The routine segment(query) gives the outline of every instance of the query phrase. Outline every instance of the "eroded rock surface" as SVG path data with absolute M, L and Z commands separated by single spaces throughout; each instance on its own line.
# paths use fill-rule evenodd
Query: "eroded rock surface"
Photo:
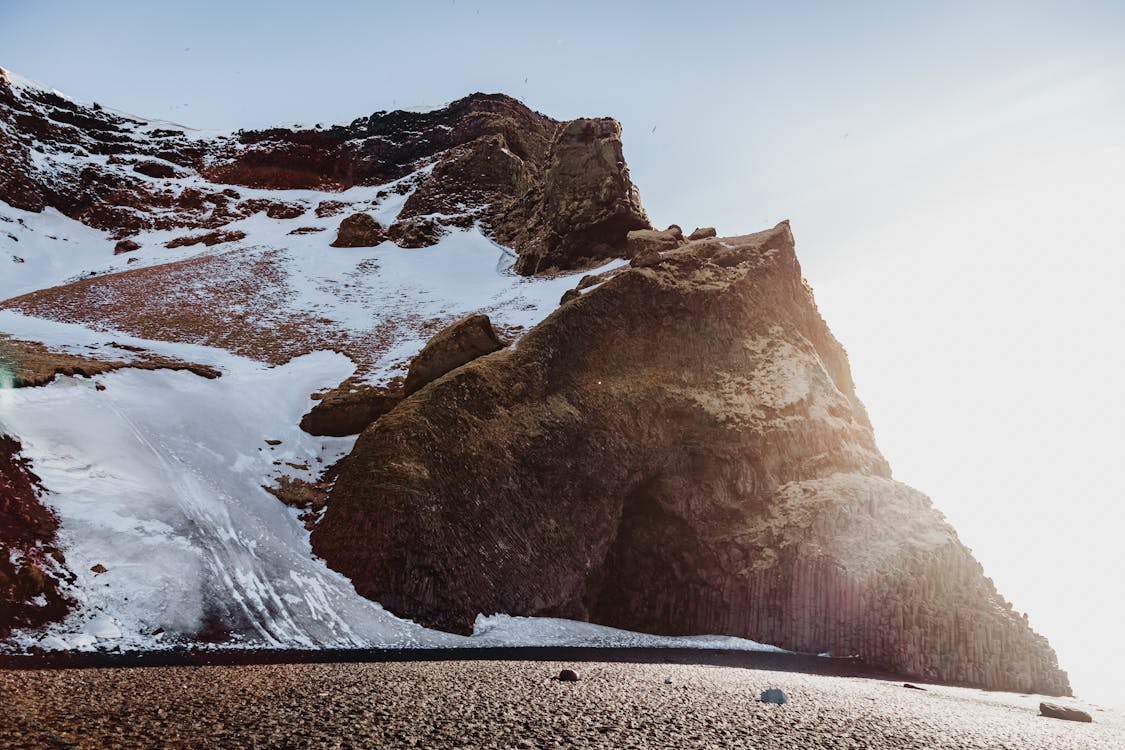
M 432 338 L 412 361 L 405 382 L 405 394 L 410 395 L 432 381 L 477 358 L 501 349 L 505 346 L 493 328 L 487 315 L 475 314 L 459 320 L 441 331 Z
M 315 406 L 304 415 L 300 423 L 301 429 L 310 434 L 324 436 L 343 436 L 359 434 L 371 423 L 394 408 L 404 398 L 401 377 L 396 387 L 376 386 L 354 382 L 349 379 L 336 388 L 320 396 Z
M 787 222 L 752 236 L 697 241 L 664 254 L 661 264 L 622 272 L 556 311 L 512 348 L 468 363 L 416 392 L 364 432 L 343 468 L 324 517 L 312 535 L 314 551 L 391 611 L 435 627 L 466 633 L 478 612 L 563 616 L 657 633 L 721 633 L 748 637 L 805 652 L 861 655 L 870 662 L 908 674 L 1011 690 L 1064 694 L 1070 689 L 1047 642 L 1013 612 L 927 497 L 891 479 L 851 380 L 846 355 L 821 318 L 801 275 Z
M 358 185 L 388 185 L 388 191 L 408 196 L 390 234 L 403 248 L 432 246 L 447 230 L 478 224 L 522 255 L 516 269 L 524 275 L 579 267 L 625 253 L 625 233 L 650 226 L 623 158 L 620 125 L 609 117 L 560 122 L 530 109 L 508 95 L 476 93 L 431 112 L 378 112 L 343 125 L 302 129 L 274 128 L 206 138 L 75 101 L 43 89 L 14 84 L 0 72 L 0 127 L 9 135 L 0 141 L 0 200 L 33 212 L 49 207 L 122 239 L 150 229 L 216 229 L 262 211 L 274 219 L 295 218 L 313 208 L 318 218 L 346 211 L 348 203 L 322 200 L 316 207 L 263 199 L 242 200 L 233 188 L 209 191 L 182 184 L 181 177 L 194 176 L 217 184 L 266 189 L 312 188 L 335 191 Z M 233 233 L 212 232 L 198 236 L 222 241 Z M 32 149 L 46 156 L 33 161 Z
M 520 252 L 516 272 L 526 275 L 552 270 L 577 268 L 624 253 L 628 231 L 651 228 L 624 160 L 620 124 L 609 118 L 573 120 L 559 127 L 552 142 L 541 186 L 534 187 L 515 205 L 495 221 L 497 237 Z

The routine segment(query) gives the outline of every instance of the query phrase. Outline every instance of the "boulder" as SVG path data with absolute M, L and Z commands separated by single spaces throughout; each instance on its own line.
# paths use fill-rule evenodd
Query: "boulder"
M 684 240 L 683 233 L 681 227 L 675 224 L 671 224 L 665 231 L 665 232 L 674 236 L 678 240 Z
M 341 221 L 335 241 L 331 243 L 332 247 L 344 248 L 367 247 L 374 247 L 382 243 L 386 238 L 383 227 L 369 214 L 360 212 L 353 214 Z
M 323 218 L 336 215 L 340 213 L 350 205 L 341 201 L 320 201 L 315 209 L 315 213 L 318 218 Z
M 430 218 L 398 221 L 390 226 L 387 236 L 397 245 L 404 248 L 419 248 L 432 246 L 437 243 L 446 232 L 442 226 Z
M 290 219 L 302 216 L 307 211 L 304 205 L 266 199 L 250 199 L 238 205 L 240 211 L 248 215 L 263 212 L 270 218 L 277 219 Z
M 182 176 L 180 172 L 174 166 L 162 162 L 150 161 L 146 161 L 135 164 L 132 171 L 154 178 L 173 178 Z
M 300 428 L 309 434 L 321 436 L 345 436 L 358 434 L 374 421 L 395 407 L 403 397 L 402 387 L 393 388 L 356 384 L 346 381 L 341 386 L 322 396 L 311 410 L 301 418 Z
M 802 277 L 787 222 L 761 233 L 687 245 L 666 253 L 661 265 L 622 272 L 585 293 L 580 304 L 565 304 L 524 335 L 518 346 L 470 362 L 418 390 L 363 432 L 345 463 L 312 539 L 313 551 L 389 611 L 433 627 L 467 634 L 480 612 L 567 617 L 657 634 L 718 633 L 749 638 L 801 652 L 858 654 L 869 663 L 907 675 L 1014 691 L 1064 695 L 1070 688 L 1048 643 L 1013 611 L 926 496 L 892 479 L 853 385 L 845 352 L 827 328 Z
M 717 233 L 715 227 L 704 227 L 700 228 L 696 228 L 688 237 L 688 241 L 692 241 L 716 237 Z
M 1093 717 L 1088 713 L 1084 711 L 1049 702 L 1040 702 L 1039 707 L 1041 716 L 1065 720 L 1090 723 Z
M 631 267 L 653 267 L 658 265 L 663 261 L 663 257 L 660 252 L 654 249 L 648 248 L 633 256 L 630 262 Z
M 505 346 L 493 328 L 487 315 L 475 314 L 457 321 L 434 336 L 412 361 L 405 381 L 404 392 L 409 395 L 449 372 L 466 364 L 481 356 L 497 351 Z
M 780 689 L 775 688 L 771 688 L 762 692 L 760 696 L 760 701 L 764 703 L 769 703 L 781 705 L 788 702 L 788 698 L 785 692 Z
M 209 246 L 213 246 L 217 244 L 239 241 L 245 238 L 246 234 L 240 230 L 226 231 L 217 230 L 199 235 L 192 235 L 176 238 L 166 243 L 165 247 L 171 249 L 202 244 Z
M 562 296 L 559 304 L 564 305 L 571 301 L 581 298 L 582 294 L 578 289 L 568 289 Z
M 141 245 L 135 241 L 127 239 L 123 239 L 116 243 L 114 249 L 114 254 L 117 255 L 133 252 L 140 249 Z
M 681 244 L 681 239 L 676 237 L 673 233 L 654 230 L 634 230 L 627 233 L 626 256 L 631 258 L 647 251 L 653 251 L 658 253 L 676 248 Z
M 565 682 L 575 682 L 579 680 L 579 676 L 574 670 L 568 669 L 562 669 L 559 674 L 557 680 Z

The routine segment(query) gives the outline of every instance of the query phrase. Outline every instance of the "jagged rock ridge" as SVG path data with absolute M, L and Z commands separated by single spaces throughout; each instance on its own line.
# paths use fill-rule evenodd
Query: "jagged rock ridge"
M 907 674 L 1010 690 L 1065 693 L 1070 689 L 1048 644 L 1013 612 L 926 497 L 892 479 L 852 385 L 845 353 L 827 329 L 801 276 L 788 224 L 755 235 L 697 241 L 663 255 L 657 264 L 624 272 L 557 310 L 512 348 L 481 357 L 424 387 L 366 429 L 342 470 L 325 516 L 311 535 L 315 551 L 392 611 L 436 627 L 465 632 L 478 612 L 562 616 L 669 635 L 714 631 L 762 640 L 801 651 L 855 655 Z
M 263 210 L 272 217 L 305 210 L 280 201 L 245 199 L 232 187 L 207 191 L 182 184 L 184 177 L 199 177 L 216 185 L 258 188 L 342 190 L 355 185 L 380 185 L 409 176 L 428 164 L 430 171 L 395 189 L 411 192 L 389 236 L 405 248 L 434 244 L 445 226 L 467 227 L 477 221 L 527 258 L 516 269 L 525 275 L 554 268 L 572 268 L 621 254 L 628 230 L 649 227 L 623 159 L 619 124 L 607 118 L 560 123 L 500 94 L 474 94 L 429 112 L 378 112 L 345 125 L 208 134 L 179 126 L 122 115 L 98 106 L 85 106 L 51 91 L 14 85 L 0 68 L 0 199 L 18 208 L 37 212 L 48 206 L 121 239 L 150 229 L 217 228 Z M 47 154 L 53 167 L 44 168 L 36 154 Z

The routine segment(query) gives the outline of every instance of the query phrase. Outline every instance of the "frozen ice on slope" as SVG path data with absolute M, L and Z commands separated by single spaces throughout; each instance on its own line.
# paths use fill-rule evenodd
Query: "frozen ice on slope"
M 357 596 L 350 583 L 311 555 L 307 533 L 289 510 L 261 487 L 276 470 L 275 462 L 333 462 L 349 450 L 352 439 L 310 437 L 295 426 L 312 402 L 307 395 L 325 384 L 338 382 L 352 372 L 352 364 L 340 354 L 316 353 L 275 368 L 231 357 L 220 380 L 207 380 L 185 372 L 122 371 L 98 378 L 107 388 L 98 393 L 90 382 L 66 377 L 50 387 L 22 389 L 7 393 L 0 422 L 20 437 L 61 519 L 60 541 L 78 581 L 81 606 L 51 634 L 64 640 L 79 634 L 118 638 L 122 646 L 143 647 L 159 629 L 186 638 L 224 638 L 235 632 L 245 643 L 269 646 L 437 645 L 444 638 L 387 614 L 377 605 Z M 108 570 L 96 576 L 89 568 L 100 564 Z M 265 439 L 283 440 L 274 450 Z

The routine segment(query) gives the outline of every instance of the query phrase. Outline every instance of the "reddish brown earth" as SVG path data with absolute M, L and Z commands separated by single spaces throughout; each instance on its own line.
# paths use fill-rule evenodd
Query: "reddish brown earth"
M 71 604 L 60 590 L 61 582 L 71 577 L 65 566 L 63 554 L 55 545 L 58 522 L 53 513 L 39 501 L 43 492 L 38 479 L 20 453 L 21 443 L 9 436 L 0 434 L 0 549 L 4 552 L 0 556 L 0 636 L 6 635 L 14 628 L 34 627 L 61 619 Z
M 105 326 L 148 339 L 196 343 L 220 347 L 240 355 L 275 364 L 283 364 L 292 358 L 318 350 L 343 351 L 362 367 L 374 360 L 392 344 L 395 331 L 422 328 L 424 322 L 405 310 L 381 329 L 353 332 L 311 311 L 291 310 L 281 303 L 294 297 L 283 265 L 274 261 L 280 250 L 232 250 L 220 255 L 204 255 L 173 263 L 83 279 L 71 284 L 38 291 L 0 303 L 1 309 L 13 309 L 35 317 Z
M 1034 633 L 1000 595 L 927 497 L 892 480 L 851 380 L 846 354 L 820 317 L 800 271 L 787 222 L 757 235 L 694 242 L 663 255 L 658 264 L 621 273 L 562 307 L 526 334 L 517 347 L 482 357 L 427 384 L 365 430 L 345 463 L 312 541 L 315 552 L 392 612 L 438 628 L 468 633 L 478 612 L 563 616 L 648 632 L 672 634 L 715 633 L 743 636 L 803 652 L 852 654 L 901 673 L 1002 689 L 1065 695 L 1070 686 L 1046 640 Z

